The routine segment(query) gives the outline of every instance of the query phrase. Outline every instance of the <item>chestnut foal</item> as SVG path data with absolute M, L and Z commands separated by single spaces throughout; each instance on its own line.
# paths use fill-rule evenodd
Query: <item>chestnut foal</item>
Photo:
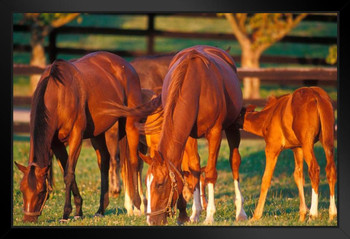
M 318 197 L 319 175 L 320 168 L 315 157 L 313 149 L 314 143 L 319 140 L 323 146 L 327 160 L 326 173 L 330 191 L 330 196 L 329 219 L 332 220 L 337 214 L 334 191 L 336 180 L 336 168 L 334 160 L 334 113 L 330 98 L 325 91 L 318 87 L 304 87 L 297 89 L 294 93 L 276 97 L 270 97 L 265 107 L 259 112 L 254 112 L 255 106 L 251 105 L 242 109 L 240 125 L 244 130 L 265 138 L 266 146 L 265 152 L 266 156 L 266 165 L 264 174 L 262 180 L 261 191 L 259 201 L 254 213 L 252 220 L 257 220 L 261 218 L 266 197 L 278 156 L 283 149 L 292 149 L 294 153 L 295 165 L 294 178 L 299 191 L 300 203 L 300 221 L 304 221 L 308 209 L 305 202 L 304 194 L 303 157 L 308 165 L 308 173 L 311 180 L 312 190 L 312 200 L 310 212 L 310 219 L 317 217 L 318 213 Z

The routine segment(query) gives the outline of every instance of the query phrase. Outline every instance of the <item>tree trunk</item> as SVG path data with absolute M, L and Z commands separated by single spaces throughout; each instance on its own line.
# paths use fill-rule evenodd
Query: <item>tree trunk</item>
M 34 66 L 45 67 L 46 65 L 46 59 L 44 47 L 44 39 L 46 34 L 43 28 L 36 25 L 33 25 L 31 31 L 31 44 L 32 50 L 31 54 L 30 65 Z M 33 94 L 36 88 L 36 87 L 41 75 L 40 74 L 30 75 L 30 85 L 31 95 Z
M 243 80 L 243 96 L 244 98 L 255 99 L 260 98 L 260 79 L 255 77 L 245 77 Z M 246 48 L 242 48 L 242 52 L 241 63 L 242 68 L 259 68 L 259 55 L 255 54 L 251 49 L 252 48 L 248 47 Z

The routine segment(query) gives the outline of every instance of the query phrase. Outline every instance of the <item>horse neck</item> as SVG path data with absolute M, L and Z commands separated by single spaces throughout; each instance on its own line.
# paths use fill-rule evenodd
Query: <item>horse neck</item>
M 158 147 L 158 151 L 163 155 L 164 159 L 171 161 L 177 168 L 180 168 L 182 161 L 182 153 L 188 136 L 186 137 L 185 135 L 177 133 L 173 130 L 171 131 L 164 132 L 161 134 L 161 138 Z

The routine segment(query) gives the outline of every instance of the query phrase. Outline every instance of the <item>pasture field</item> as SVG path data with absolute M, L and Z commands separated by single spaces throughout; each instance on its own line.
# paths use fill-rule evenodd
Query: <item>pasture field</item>
M 299 222 L 299 200 L 298 191 L 293 177 L 294 165 L 293 154 L 291 150 L 285 150 L 280 155 L 268 194 L 262 219 L 257 222 L 235 222 L 234 191 L 232 175 L 228 161 L 229 151 L 227 141 L 223 139 L 217 164 L 218 178 L 215 190 L 215 198 L 216 210 L 214 226 L 337 226 L 337 220 L 328 222 L 329 190 L 325 173 L 325 166 L 326 162 L 323 149 L 319 142 L 315 146 L 315 154 L 321 167 L 320 176 L 319 199 L 319 217 L 312 221 Z M 100 184 L 100 176 L 95 153 L 92 147 L 84 143 L 76 169 L 76 178 L 83 200 L 83 207 L 84 219 L 73 220 L 75 206 L 68 223 L 64 224 L 59 222 L 63 212 L 64 198 L 64 186 L 62 174 L 55 159 L 53 164 L 55 181 L 54 189 L 46 203 L 42 214 L 36 224 L 22 222 L 22 195 L 19 189 L 22 174 L 13 163 L 13 226 L 57 226 L 61 227 L 68 226 L 147 226 L 146 216 L 127 216 L 124 206 L 124 192 L 117 198 L 110 198 L 110 203 L 103 218 L 93 217 L 99 206 Z M 240 147 L 242 159 L 240 170 L 240 180 L 242 193 L 244 197 L 244 208 L 249 219 L 252 217 L 260 192 L 260 185 L 265 165 L 265 157 L 264 150 L 265 144 L 263 140 L 242 140 Z M 13 141 L 13 160 L 27 166 L 29 151 L 29 142 Z M 208 153 L 206 140 L 200 138 L 198 147 L 202 166 L 206 165 Z M 305 192 L 306 203 L 310 208 L 311 198 L 311 186 L 307 171 L 307 167 L 304 162 Z M 202 226 L 206 215 L 203 210 L 199 224 L 185 224 L 189 226 Z M 176 220 L 173 218 L 168 220 L 170 226 L 176 226 Z M 187 206 L 187 212 L 191 216 L 192 200 Z M 144 165 L 143 176 L 146 172 L 148 165 Z M 335 160 L 337 164 L 337 150 L 335 149 Z

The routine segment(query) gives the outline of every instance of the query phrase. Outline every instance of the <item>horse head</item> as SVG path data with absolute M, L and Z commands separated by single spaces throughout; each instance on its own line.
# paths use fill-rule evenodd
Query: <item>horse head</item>
M 22 165 L 15 162 L 15 164 L 19 170 L 23 173 L 23 177 L 20 185 L 20 189 L 23 195 L 23 210 L 24 214 L 23 221 L 26 222 L 37 222 L 38 217 L 40 216 L 46 201 L 51 190 L 51 184 L 50 186 L 48 175 L 50 166 L 45 167 L 41 168 L 35 163 L 31 163 L 26 167 Z
M 159 151 L 155 151 L 154 157 L 146 156 L 140 153 L 139 155 L 144 162 L 146 162 L 149 166 L 146 177 L 147 195 L 148 199 L 147 210 L 147 223 L 150 225 L 159 225 L 167 223 L 167 216 L 171 216 L 175 214 L 172 208 L 175 206 L 183 187 L 183 179 L 181 174 L 172 163 L 164 160 Z

